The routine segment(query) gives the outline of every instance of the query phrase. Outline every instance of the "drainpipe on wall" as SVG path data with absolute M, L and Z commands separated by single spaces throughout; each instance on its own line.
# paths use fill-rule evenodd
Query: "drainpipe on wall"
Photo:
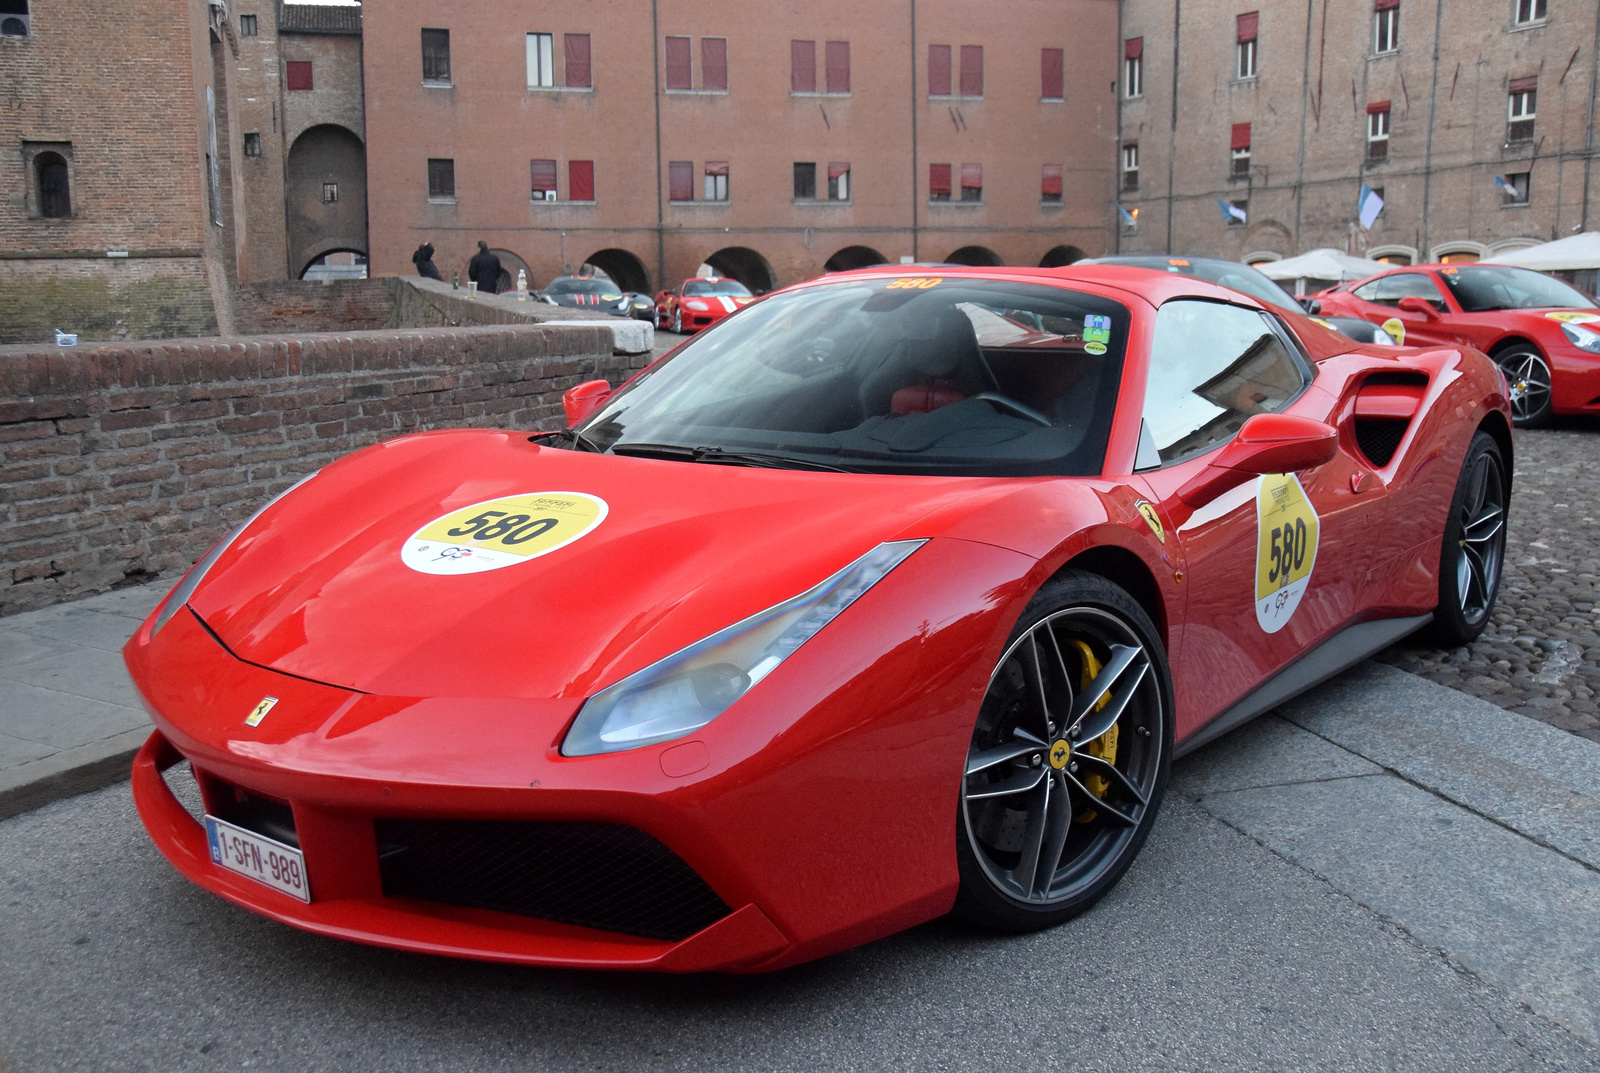
M 1310 36 L 1312 31 L 1315 0 L 1307 0 L 1307 13 L 1303 69 L 1301 110 L 1295 193 L 1295 222 L 1293 232 L 1293 249 L 1290 256 L 1300 253 L 1301 247 L 1301 233 L 1303 200 L 1304 158 L 1308 106 L 1311 89 L 1309 75 Z
M 1597 6 L 1594 41 L 1591 52 L 1591 79 L 1585 147 L 1584 174 L 1584 183 L 1580 224 L 1579 231 L 1588 231 L 1587 217 L 1590 197 L 1590 179 L 1594 148 L 1594 130 L 1596 114 L 1596 76 L 1600 69 L 1600 6 Z
M 662 158 L 661 123 L 661 110 L 660 43 L 658 17 L 658 0 L 652 0 L 651 5 L 652 20 L 653 90 L 655 132 L 655 159 L 657 170 L 657 290 L 663 289 L 666 278 L 664 246 L 664 209 L 661 168 Z
M 920 261 L 919 237 L 920 217 L 919 192 L 919 172 L 917 66 L 916 0 L 910 0 L 910 50 L 911 154 L 911 163 L 912 251 L 913 261 Z
M 1418 254 L 1419 259 L 1426 261 L 1430 259 L 1428 252 L 1430 244 L 1429 219 L 1431 184 L 1431 155 L 1437 105 L 1438 76 L 1443 0 L 1436 0 L 1436 13 L 1435 32 L 1432 57 L 1432 70 L 1427 137 L 1425 147 L 1424 184 L 1421 227 Z
M 1169 135 L 1168 174 L 1168 187 L 1166 201 L 1166 252 L 1170 255 L 1172 251 L 1173 217 L 1174 211 L 1174 173 L 1176 146 L 1176 133 L 1178 122 L 1179 69 L 1181 18 L 1181 0 L 1174 0 L 1174 19 L 1172 83 L 1171 124 Z
M 1120 254 L 1122 233 L 1120 199 L 1120 180 L 1123 108 L 1123 94 L 1121 84 L 1123 61 L 1118 59 L 1114 68 L 1116 75 L 1111 87 L 1116 101 L 1116 134 L 1112 152 L 1111 184 L 1112 188 L 1112 206 L 1111 221 L 1113 254 Z M 1126 0 L 1119 0 L 1117 11 L 1117 35 L 1115 46 L 1120 48 L 1124 39 L 1124 15 Z

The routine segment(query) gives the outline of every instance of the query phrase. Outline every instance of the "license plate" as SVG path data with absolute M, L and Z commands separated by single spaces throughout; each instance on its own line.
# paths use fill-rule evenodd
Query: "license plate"
M 303 855 L 299 850 L 207 814 L 205 818 L 210 855 L 214 863 L 224 868 L 257 881 L 276 890 L 307 903 L 311 900 Z

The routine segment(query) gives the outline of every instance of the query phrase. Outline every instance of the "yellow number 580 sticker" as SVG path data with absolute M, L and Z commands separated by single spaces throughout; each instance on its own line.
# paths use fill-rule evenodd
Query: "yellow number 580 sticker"
M 554 491 L 508 496 L 463 507 L 433 520 L 414 533 L 402 547 L 401 554 L 404 564 L 419 572 L 442 575 L 470 574 L 506 567 L 547 554 L 576 541 L 599 525 L 609 511 L 605 501 L 585 493 Z
M 1275 633 L 1289 621 L 1307 590 L 1315 562 L 1320 534 L 1319 518 L 1294 474 L 1271 474 L 1259 478 L 1257 497 L 1258 517 L 1258 543 L 1255 585 L 1255 607 L 1258 623 L 1266 633 Z
M 897 279 L 889 283 L 885 289 L 930 289 L 937 286 L 943 282 L 942 277 L 907 277 Z

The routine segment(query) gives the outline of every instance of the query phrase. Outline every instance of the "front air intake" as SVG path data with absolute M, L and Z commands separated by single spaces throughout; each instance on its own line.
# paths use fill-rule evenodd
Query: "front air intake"
M 685 862 L 652 836 L 631 827 L 601 823 L 425 820 L 377 820 L 375 825 L 384 894 L 502 912 L 652 939 L 681 940 L 726 916 L 731 910 Z

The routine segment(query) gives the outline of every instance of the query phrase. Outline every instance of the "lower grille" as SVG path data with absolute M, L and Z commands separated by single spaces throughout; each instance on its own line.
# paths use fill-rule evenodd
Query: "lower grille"
M 1410 423 L 1408 419 L 1370 418 L 1357 417 L 1354 422 L 1354 430 L 1358 445 L 1362 452 L 1375 468 L 1381 468 L 1388 465 L 1402 441 Z
M 384 893 L 464 907 L 486 909 L 665 941 L 683 939 L 729 914 L 730 909 L 686 863 L 653 837 L 630 827 L 600 823 L 485 821 L 379 820 L 375 823 Z

